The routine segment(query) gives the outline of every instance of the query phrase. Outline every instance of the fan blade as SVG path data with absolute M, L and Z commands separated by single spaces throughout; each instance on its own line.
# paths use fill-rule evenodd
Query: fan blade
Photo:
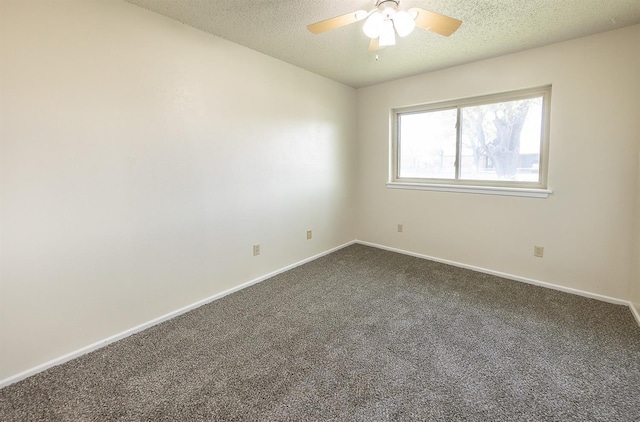
M 457 30 L 462 23 L 462 21 L 419 8 L 413 8 L 408 11 L 411 13 L 417 13 L 417 16 L 415 20 L 416 26 L 444 36 L 449 36 Z
M 378 50 L 382 47 L 379 46 L 379 38 L 372 38 L 369 45 L 369 51 L 373 51 Z
M 308 25 L 307 27 L 309 31 L 315 34 L 318 34 L 334 29 L 359 21 L 363 19 L 370 14 L 364 10 L 358 10 L 350 13 L 332 18 L 312 24 Z

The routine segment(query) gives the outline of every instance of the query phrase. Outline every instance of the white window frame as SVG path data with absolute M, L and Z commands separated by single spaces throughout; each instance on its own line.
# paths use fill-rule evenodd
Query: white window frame
M 395 108 L 391 110 L 391 132 L 390 159 L 388 188 L 399 189 L 408 189 L 487 194 L 547 198 L 552 192 L 548 187 L 549 142 L 550 118 L 551 85 L 541 87 L 455 100 L 442 102 L 431 103 L 408 107 Z M 434 111 L 453 108 L 457 109 L 458 117 L 456 140 L 456 147 L 458 155 L 461 147 L 460 109 L 466 107 L 531 98 L 541 96 L 543 100 L 539 174 L 539 182 L 468 180 L 458 178 L 460 168 L 456 168 L 456 179 L 416 178 L 404 178 L 398 177 L 399 162 L 398 145 L 399 130 L 398 123 L 398 115 Z M 457 156 L 456 165 L 461 160 Z

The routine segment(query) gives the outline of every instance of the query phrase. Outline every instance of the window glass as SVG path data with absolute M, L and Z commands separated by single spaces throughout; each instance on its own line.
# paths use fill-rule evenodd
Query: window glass
M 399 131 L 401 135 L 399 176 L 406 178 L 455 178 L 456 132 L 457 109 L 451 109 L 427 112 L 411 113 L 399 116 Z
M 394 124 L 392 143 L 393 165 L 391 182 L 457 185 L 534 188 L 546 188 L 546 176 L 548 157 L 549 114 L 551 86 L 540 88 L 426 105 L 393 110 Z
M 542 96 L 528 99 L 465 107 L 460 108 L 462 124 L 462 146 L 460 168 L 460 178 L 470 180 L 502 180 L 538 182 L 540 161 L 541 144 Z

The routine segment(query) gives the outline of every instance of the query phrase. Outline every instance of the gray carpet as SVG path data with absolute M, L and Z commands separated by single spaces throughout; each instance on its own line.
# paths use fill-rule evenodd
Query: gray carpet
M 355 244 L 89 354 L 0 390 L 0 421 L 67 420 L 279 420 L 284 421 L 325 420 L 372 421 L 399 420 L 482 420 L 499 421 L 640 420 L 640 330 L 627 308 Z

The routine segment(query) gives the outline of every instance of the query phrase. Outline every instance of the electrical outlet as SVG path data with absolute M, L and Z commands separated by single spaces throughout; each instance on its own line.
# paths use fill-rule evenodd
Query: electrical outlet
M 543 258 L 544 252 L 544 247 L 542 246 L 534 246 L 534 256 L 539 258 Z
M 401 233 L 404 231 L 403 224 L 398 224 L 397 227 L 397 231 Z
M 312 239 L 312 230 L 307 230 L 306 234 L 307 238 L 307 240 Z
M 253 246 L 253 255 L 256 256 L 260 255 L 260 245 L 258 244 L 254 245 Z

